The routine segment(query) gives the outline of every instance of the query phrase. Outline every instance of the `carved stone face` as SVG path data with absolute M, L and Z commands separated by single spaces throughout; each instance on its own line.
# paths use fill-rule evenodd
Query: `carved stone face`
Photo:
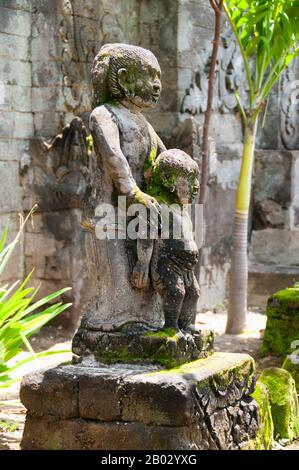
M 135 105 L 141 108 L 151 108 L 155 106 L 159 99 L 162 88 L 161 81 L 161 72 L 159 67 L 152 64 L 142 63 L 139 66 L 134 64 L 132 67 L 122 68 L 118 72 L 118 82 L 120 87 L 123 91 L 126 98 L 128 100 Z
M 145 108 L 154 107 L 158 100 L 161 92 L 161 70 L 157 59 L 154 54 L 150 51 L 141 47 L 130 45 L 117 43 L 115 44 L 107 44 L 102 47 L 94 60 L 91 72 L 94 96 L 94 106 L 98 106 L 112 100 L 125 100 L 141 108 Z
M 177 196 L 178 202 L 182 204 L 186 204 L 191 203 L 198 193 L 199 186 L 199 182 L 197 178 L 195 177 L 179 176 L 176 182 L 175 187 L 175 191 Z
M 199 189 L 199 183 L 198 179 L 199 169 L 197 163 L 186 153 L 178 149 L 169 149 L 159 154 L 154 164 L 152 174 L 152 180 L 150 186 L 151 194 L 159 198 L 163 192 L 163 200 L 170 204 L 174 203 L 185 204 L 191 203 L 197 194 Z

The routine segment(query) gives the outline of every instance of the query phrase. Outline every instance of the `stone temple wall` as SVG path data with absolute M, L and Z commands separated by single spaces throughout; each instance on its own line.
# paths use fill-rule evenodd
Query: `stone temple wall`
M 90 90 L 89 73 L 93 57 L 102 44 L 109 42 L 128 42 L 150 48 L 158 57 L 162 70 L 163 91 L 159 108 L 148 113 L 148 117 L 167 145 L 182 147 L 198 159 L 207 90 L 207 75 L 213 32 L 213 15 L 207 0 L 1 0 L 0 13 L 0 233 L 9 219 L 10 237 L 15 236 L 18 225 L 18 212 L 25 213 L 38 201 L 41 209 L 34 217 L 34 224 L 27 224 L 26 232 L 5 274 L 5 280 L 12 281 L 25 275 L 34 265 L 33 284 L 41 284 L 40 295 L 65 286 L 73 286 L 72 296 L 73 310 L 65 314 L 68 325 L 73 325 L 82 311 L 82 306 L 90 294 L 84 258 L 83 235 L 79 228 L 80 210 L 37 194 L 35 187 L 36 180 L 42 179 L 45 145 L 40 144 L 40 138 L 50 141 L 76 115 L 84 116 L 90 109 Z M 244 75 L 236 44 L 225 26 L 219 58 L 212 127 L 210 180 L 207 199 L 204 259 L 204 268 L 201 274 L 202 297 L 201 306 L 210 307 L 223 301 L 226 291 L 226 276 L 229 266 L 233 211 L 242 147 L 242 125 L 235 109 L 234 88 L 242 89 Z M 273 122 L 277 122 L 279 108 L 274 94 L 270 122 L 259 138 L 259 147 L 273 150 L 279 156 L 291 129 L 294 113 L 285 105 L 284 124 L 284 139 L 279 137 L 279 144 L 274 141 Z M 289 178 L 295 181 L 298 141 L 292 136 L 294 143 L 288 154 L 292 160 Z M 294 182 L 291 199 L 298 202 L 298 191 Z M 294 209 L 291 219 L 294 227 L 299 213 Z M 261 150 L 262 158 L 267 158 L 267 150 Z
M 242 152 L 242 126 L 240 118 L 236 111 L 236 102 L 233 94 L 236 86 L 241 87 L 244 82 L 244 77 L 237 46 L 225 22 L 222 29 L 218 65 L 217 63 L 215 89 L 211 126 L 210 157 L 211 155 L 210 173 L 205 212 L 205 246 L 203 256 L 203 267 L 201 271 L 202 307 L 210 307 L 222 303 L 226 295 L 226 279 L 229 267 L 233 215 L 238 177 Z M 178 19 L 178 99 L 179 120 L 183 129 L 192 119 L 193 135 L 193 149 L 197 157 L 201 140 L 204 115 L 206 109 L 209 63 L 211 54 L 214 31 L 214 14 L 208 2 L 197 0 L 181 1 Z
M 265 307 L 267 296 L 299 279 L 299 230 L 298 204 L 299 182 L 298 174 L 299 124 L 298 96 L 299 60 L 292 63 L 270 95 L 265 125 L 261 116 L 257 139 L 252 204 L 252 221 L 249 231 L 250 246 L 249 299 L 251 305 Z M 248 96 L 244 70 L 236 42 L 228 25 L 224 22 L 222 29 L 220 47 L 217 66 L 211 130 L 210 161 L 210 173 L 205 214 L 205 243 L 201 281 L 202 291 L 201 306 L 208 307 L 221 303 L 225 296 L 227 287 L 226 276 L 229 268 L 233 217 L 242 150 L 243 130 L 234 93 L 237 88 L 241 97 L 246 102 Z M 179 1 L 178 25 L 178 119 L 181 123 L 177 135 L 177 145 L 181 145 L 198 156 L 204 113 L 206 109 L 208 76 L 214 27 L 214 16 L 208 1 L 194 0 Z

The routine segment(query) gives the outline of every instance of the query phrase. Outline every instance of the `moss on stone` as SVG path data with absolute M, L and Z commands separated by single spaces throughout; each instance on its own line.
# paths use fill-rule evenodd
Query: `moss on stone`
M 259 381 L 265 385 L 268 391 L 270 400 L 271 411 L 274 427 L 274 438 L 293 440 L 295 438 L 299 436 L 299 412 L 298 399 L 294 380 L 289 372 L 283 369 L 273 367 L 264 370 L 259 379 Z
M 176 337 L 178 333 L 175 329 L 170 328 L 166 328 L 168 329 L 165 329 L 154 332 L 151 331 L 145 334 L 146 337 L 159 338 L 166 338 L 170 337 L 172 338 Z
M 151 372 L 148 374 L 177 375 L 184 377 L 194 378 L 194 382 L 201 382 L 201 385 L 209 385 L 212 376 L 214 381 L 225 387 L 230 385 L 233 376 L 238 382 L 243 382 L 245 377 L 249 388 L 254 378 L 255 367 L 254 360 L 249 356 L 241 354 L 231 353 L 224 353 L 216 352 L 207 357 L 199 359 L 169 368 L 166 370 Z
M 147 202 L 144 196 L 144 194 L 136 185 L 135 192 L 135 202 L 141 204 L 146 205 Z
M 297 286 L 277 292 L 268 299 L 266 314 L 267 314 L 267 322 L 261 352 L 264 355 L 271 353 L 274 354 L 284 356 L 292 352 L 291 343 L 296 340 L 299 340 L 299 288 Z
M 288 371 L 291 375 L 295 382 L 297 393 L 298 395 L 299 393 L 299 363 L 295 364 L 291 359 L 290 356 L 287 356 L 283 363 L 282 368 Z M 298 361 L 298 356 L 297 359 Z
M 149 155 L 149 163 L 152 165 L 154 165 L 157 155 L 157 149 L 156 147 L 152 147 Z
M 146 186 L 145 191 L 152 196 L 156 198 L 159 202 L 167 205 L 171 205 L 179 202 L 175 189 L 177 182 L 180 177 L 187 177 L 191 186 L 191 194 L 193 194 L 195 190 L 195 183 L 198 172 L 198 168 L 195 162 L 186 154 L 178 150 L 176 155 L 174 150 L 164 151 L 157 157 L 157 150 L 154 146 L 150 152 L 149 157 L 144 166 L 144 174 L 149 175 L 146 179 Z M 191 165 L 183 160 L 184 154 L 192 163 Z
M 254 392 L 252 396 L 257 403 L 259 412 L 260 422 L 259 428 L 255 438 L 250 440 L 248 444 L 245 448 L 247 450 L 270 450 L 273 444 L 274 426 L 272 417 L 270 404 L 269 393 L 265 385 L 259 381 L 258 381 Z
M 136 364 L 140 363 L 149 364 L 147 363 L 157 364 L 167 368 L 172 368 L 207 354 L 206 352 L 211 349 L 213 337 L 208 334 L 201 334 L 196 336 L 193 340 L 188 342 L 185 337 L 181 337 L 176 330 L 171 328 L 155 332 L 150 332 L 138 335 L 128 335 L 120 333 L 115 333 L 108 335 L 104 334 L 97 339 L 93 336 L 90 338 L 85 336 L 86 348 L 89 352 L 93 349 L 93 345 L 97 340 L 97 347 L 94 353 L 99 361 L 107 363 L 132 363 Z M 103 339 L 104 343 L 100 344 Z
M 91 132 L 86 138 L 87 150 L 88 156 L 91 156 L 93 149 L 93 138 Z

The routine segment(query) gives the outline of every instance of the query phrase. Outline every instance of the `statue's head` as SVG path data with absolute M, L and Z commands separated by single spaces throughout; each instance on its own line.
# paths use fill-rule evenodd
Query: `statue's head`
M 146 49 L 136 46 L 116 43 L 103 46 L 95 57 L 91 71 L 92 75 L 92 79 L 94 100 L 94 106 L 98 106 L 110 100 L 116 99 L 120 101 L 125 99 L 141 108 L 149 108 L 155 106 L 159 98 L 161 91 L 161 72 L 159 64 L 153 53 Z
M 165 190 L 173 194 L 174 198 L 178 203 L 187 204 L 191 202 L 198 193 L 199 185 L 198 177 L 199 173 L 199 169 L 197 163 L 186 153 L 178 149 L 171 149 L 160 153 L 155 162 L 152 174 L 156 184 Z

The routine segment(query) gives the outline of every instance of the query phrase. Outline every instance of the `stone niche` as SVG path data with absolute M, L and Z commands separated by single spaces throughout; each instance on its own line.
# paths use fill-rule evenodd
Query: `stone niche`
M 22 442 L 22 449 L 107 450 L 236 450 L 247 446 L 248 442 L 255 437 L 260 424 L 257 404 L 251 396 L 255 386 L 253 360 L 246 354 L 215 353 L 208 358 L 197 360 L 173 369 L 164 370 L 157 366 L 118 364 L 111 366 L 95 364 L 90 359 L 82 365 L 63 365 L 47 371 L 34 373 L 23 379 L 21 389 L 21 401 L 28 410 Z

